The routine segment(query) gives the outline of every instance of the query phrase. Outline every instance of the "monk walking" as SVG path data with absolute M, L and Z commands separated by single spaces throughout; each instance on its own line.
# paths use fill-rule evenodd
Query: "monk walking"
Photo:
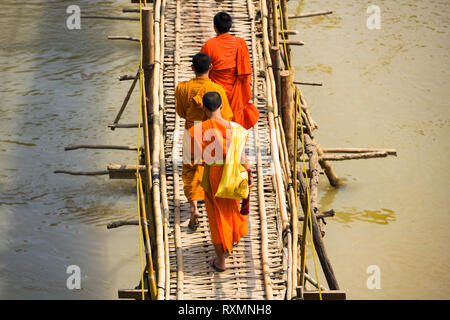
M 211 91 L 215 91 L 219 93 L 223 101 L 222 117 L 227 120 L 232 120 L 232 113 L 224 89 L 219 85 L 211 81 L 208 77 L 210 66 L 210 59 L 208 55 L 204 53 L 197 53 L 192 60 L 192 68 L 196 77 L 188 81 L 180 82 L 177 86 L 175 91 L 176 103 L 176 112 L 180 117 L 185 119 L 185 129 L 188 130 L 193 126 L 195 121 L 202 121 L 206 119 L 203 109 L 203 105 L 202 98 L 205 93 Z M 195 232 L 199 224 L 198 219 L 199 215 L 197 200 L 204 200 L 204 193 L 201 184 L 203 173 L 203 166 L 200 164 L 194 164 L 190 156 L 189 159 L 183 159 L 182 176 L 184 187 L 184 193 L 190 204 L 191 215 L 189 224 L 189 228 Z
M 257 109 L 253 104 L 249 102 L 252 97 L 251 88 L 252 78 L 251 80 L 252 70 L 249 52 L 245 40 L 239 37 L 232 36 L 229 32 L 232 26 L 232 19 L 230 15 L 224 12 L 218 12 L 214 18 L 214 29 L 217 36 L 208 40 L 203 46 L 200 51 L 210 55 L 212 67 L 209 75 L 212 81 L 219 84 L 225 89 L 231 109 L 233 112 L 233 121 L 241 125 L 246 129 L 249 129 L 255 125 L 259 118 L 259 113 Z
M 205 192 L 205 203 L 208 216 L 211 237 L 217 257 L 210 261 L 211 266 L 220 273 L 226 269 L 225 260 L 225 252 L 231 253 L 233 247 L 233 243 L 238 243 L 243 236 L 247 235 L 248 231 L 247 216 L 240 213 L 240 199 L 235 199 L 219 198 L 215 196 L 222 178 L 223 166 L 227 151 L 233 138 L 232 134 L 240 134 L 241 148 L 243 149 L 246 140 L 247 130 L 243 129 L 240 125 L 224 119 L 222 116 L 223 105 L 221 95 L 216 92 L 207 92 L 203 98 L 203 107 L 207 120 L 197 124 L 188 131 L 191 137 L 191 152 L 195 153 L 195 148 L 202 150 L 202 157 L 205 162 L 205 170 L 202 185 Z M 242 163 L 246 170 L 249 167 L 244 151 L 237 161 Z M 253 184 L 253 179 L 250 173 L 248 179 L 248 187 L 251 188 Z M 239 126 L 241 130 L 232 130 L 232 126 Z

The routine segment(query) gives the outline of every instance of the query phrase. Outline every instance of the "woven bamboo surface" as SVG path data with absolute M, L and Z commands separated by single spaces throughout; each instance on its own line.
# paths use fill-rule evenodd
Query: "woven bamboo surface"
M 167 0 L 165 11 L 164 35 L 165 47 L 163 75 L 164 99 L 164 151 L 167 169 L 167 191 L 170 212 L 169 227 L 170 276 L 169 299 L 267 299 L 267 286 L 269 286 L 274 299 L 284 299 L 286 291 L 287 264 L 283 242 L 275 187 L 274 187 L 267 111 L 265 65 L 262 53 L 260 38 L 252 37 L 252 18 L 254 18 L 256 28 L 260 27 L 260 21 L 258 17 L 250 17 L 248 12 L 259 13 L 259 1 L 218 1 L 212 0 L 190 1 Z M 245 39 L 249 48 L 257 80 L 256 91 L 257 95 L 253 102 L 257 106 L 261 116 L 256 128 L 251 129 L 247 144 L 247 156 L 255 176 L 255 186 L 251 192 L 251 212 L 248 218 L 249 232 L 234 249 L 232 253 L 226 260 L 227 270 L 222 273 L 215 272 L 208 263 L 215 255 L 211 241 L 204 203 L 199 203 L 201 215 L 199 228 L 194 233 L 188 228 L 189 216 L 189 204 L 183 193 L 183 183 L 181 178 L 182 164 L 182 148 L 184 129 L 184 120 L 176 116 L 174 91 L 178 82 L 191 79 L 194 75 L 191 69 L 191 57 L 198 52 L 205 41 L 214 36 L 213 17 L 220 10 L 231 14 L 234 21 L 231 33 Z M 263 189 L 265 211 L 267 226 L 267 236 L 261 230 L 260 202 L 258 198 L 258 185 Z M 270 282 L 264 281 L 262 262 L 262 245 L 261 241 L 264 236 L 267 240 L 267 262 Z M 257 175 L 256 158 L 258 144 L 261 155 L 262 176 Z M 175 231 L 177 222 L 176 216 L 179 203 L 179 219 L 180 235 L 176 241 Z M 176 246 L 181 247 L 182 260 L 176 253 Z M 176 21 L 181 22 L 176 28 Z

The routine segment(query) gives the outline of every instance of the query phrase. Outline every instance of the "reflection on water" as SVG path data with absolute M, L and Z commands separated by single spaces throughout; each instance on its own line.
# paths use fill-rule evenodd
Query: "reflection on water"
M 357 221 L 373 223 L 382 225 L 387 224 L 391 222 L 396 221 L 394 211 L 387 209 L 383 208 L 380 210 L 366 210 L 358 211 L 358 208 L 352 207 L 342 208 L 345 211 L 337 211 L 334 219 L 336 222 L 341 223 L 347 226 L 351 226 L 352 223 Z

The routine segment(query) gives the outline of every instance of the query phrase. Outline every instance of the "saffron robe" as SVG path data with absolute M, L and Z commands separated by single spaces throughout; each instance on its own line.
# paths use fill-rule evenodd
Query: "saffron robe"
M 225 89 L 233 114 L 233 121 L 241 125 L 246 129 L 249 129 L 255 125 L 259 118 L 259 113 L 257 109 L 253 104 L 249 102 L 252 97 L 251 87 L 252 79 L 252 69 L 250 59 L 249 51 L 244 39 L 233 36 L 228 33 L 224 33 L 208 40 L 202 47 L 201 52 L 210 55 L 212 67 L 209 76 L 213 82 L 220 84 Z
M 215 157 L 214 163 L 210 163 L 208 159 L 205 159 L 205 171 L 204 175 L 205 197 L 205 203 L 208 217 L 212 243 L 215 245 L 222 244 L 224 252 L 231 252 L 233 248 L 233 243 L 238 243 L 242 237 L 248 234 L 248 225 L 246 216 L 240 214 L 240 199 L 229 199 L 214 197 L 222 176 L 223 168 L 223 164 L 225 160 L 227 147 L 231 140 L 231 128 L 226 127 L 214 120 L 208 120 L 192 127 L 189 131 L 191 138 L 191 149 L 200 148 L 206 158 L 206 151 L 211 151 L 212 156 Z
M 185 120 L 185 129 L 189 129 L 193 126 L 195 121 L 202 121 L 206 119 L 203 109 L 202 99 L 204 94 L 210 91 L 214 91 L 219 93 L 222 99 L 223 106 L 221 112 L 223 118 L 227 120 L 231 120 L 233 115 L 224 90 L 221 86 L 213 82 L 207 77 L 198 77 L 188 81 L 180 82 L 175 90 L 176 104 L 176 111 L 179 116 Z M 189 158 L 186 162 L 184 158 L 182 170 L 182 176 L 184 187 L 184 192 L 188 201 L 200 200 L 204 200 L 204 193 L 201 184 L 204 166 L 198 164 L 194 164 Z

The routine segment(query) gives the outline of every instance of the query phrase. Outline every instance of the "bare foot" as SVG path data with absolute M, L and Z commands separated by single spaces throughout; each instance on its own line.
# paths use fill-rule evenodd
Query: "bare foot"
M 217 261 L 217 258 L 213 258 L 210 262 L 211 268 L 212 266 L 214 270 L 218 272 L 224 272 L 226 270 L 225 263 L 221 264 L 220 265 Z
M 196 230 L 199 225 L 199 220 L 200 214 L 199 214 L 197 205 L 196 201 L 189 202 L 191 203 L 190 210 L 191 215 L 190 220 L 188 226 L 190 228 L 194 231 Z

